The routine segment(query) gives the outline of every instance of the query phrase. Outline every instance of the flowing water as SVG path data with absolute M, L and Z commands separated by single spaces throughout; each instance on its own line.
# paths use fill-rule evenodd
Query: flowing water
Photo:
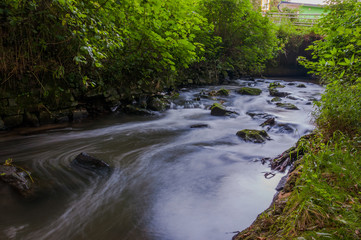
M 230 85 L 195 89 L 184 89 L 169 111 L 153 116 L 128 116 L 115 114 L 86 124 L 80 124 L 32 135 L 0 138 L 0 162 L 12 157 L 17 164 L 28 166 L 39 179 L 46 179 L 43 192 L 34 200 L 24 200 L 5 186 L 1 186 L 0 213 L 0 239 L 79 239 L 96 240 L 100 239 L 143 240 L 222 240 L 231 239 L 235 231 L 244 229 L 252 223 L 258 214 L 268 207 L 275 193 L 275 188 L 282 175 L 278 173 L 273 179 L 266 179 L 263 174 L 270 171 L 268 165 L 260 162 L 263 157 L 274 157 L 293 145 L 303 135 L 311 131 L 314 127 L 311 122 L 312 100 L 320 98 L 322 87 L 311 83 L 304 83 L 308 88 L 298 88 L 285 82 L 286 87 L 279 90 L 292 93 L 291 98 L 285 98 L 281 101 L 295 104 L 300 110 L 285 110 L 271 103 L 267 87 L 272 80 L 243 81 L 239 80 Z M 70 163 L 81 151 L 108 162 L 114 170 L 109 177 L 86 177 L 70 167 Z M 266 120 L 265 116 L 275 116 L 277 122 L 287 125 L 271 128 L 268 132 L 272 140 L 264 144 L 246 143 L 236 136 L 236 132 L 243 129 L 263 129 L 259 125 Z M 240 114 L 226 117 L 210 116 L 209 105 L 222 100 L 226 106 Z M 215 100 L 202 98 L 198 101 L 194 100 L 202 89 L 208 91 L 222 87 L 232 90 L 229 97 L 219 97 Z M 255 86 L 264 90 L 260 96 L 241 96 L 234 91 L 241 85 Z M 195 124 L 208 124 L 203 128 L 190 128 Z M 246 112 L 265 113 L 250 117 Z

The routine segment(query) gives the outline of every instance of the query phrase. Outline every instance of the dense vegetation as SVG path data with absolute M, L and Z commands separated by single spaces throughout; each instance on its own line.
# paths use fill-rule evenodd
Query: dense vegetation
M 167 88 L 189 83 L 209 83 L 218 81 L 229 73 L 245 75 L 260 73 L 266 61 L 274 56 L 277 46 L 274 29 L 268 19 L 255 12 L 249 0 L 171 0 L 167 1 L 155 0 L 96 0 L 92 1 L 78 0 L 41 0 L 37 1 L 19 0 L 5 0 L 0 3 L 0 55 L 0 88 L 15 91 L 19 94 L 34 94 L 42 98 L 45 103 L 62 96 L 71 89 L 86 91 L 96 88 L 100 91 L 108 86 L 115 86 L 120 90 L 123 99 L 128 99 L 141 94 L 148 94 Z
M 291 215 L 296 222 L 305 222 L 304 226 L 299 226 L 295 229 L 305 231 L 298 233 L 306 238 L 315 237 L 322 239 L 361 239 L 361 202 L 360 198 L 361 190 L 361 177 L 360 173 L 361 161 L 360 155 L 361 151 L 360 137 L 361 129 L 361 109 L 360 105 L 361 95 L 361 43 L 360 39 L 361 31 L 361 3 L 354 0 L 332 0 L 330 4 L 330 13 L 324 17 L 317 29 L 324 39 L 316 42 L 311 48 L 314 58 L 312 62 L 303 60 L 305 65 L 311 69 L 313 73 L 317 75 L 327 84 L 326 91 L 321 100 L 317 105 L 316 120 L 319 132 L 316 138 L 309 146 L 310 154 L 306 155 L 304 168 L 299 182 L 300 186 L 297 190 L 298 194 L 293 196 L 294 201 L 289 204 L 289 210 L 293 208 L 303 214 Z
M 295 163 L 296 168 L 289 176 L 289 181 L 272 206 L 259 217 L 254 226 L 238 235 L 238 239 L 303 239 L 361 239 L 361 176 L 360 172 L 361 162 L 361 118 L 360 98 L 361 94 L 361 77 L 360 73 L 361 55 L 361 43 L 360 39 L 361 29 L 361 3 L 355 0 L 331 0 L 329 4 L 329 14 L 322 18 L 315 31 L 324 37 L 309 47 L 313 55 L 312 62 L 300 57 L 300 61 L 326 84 L 326 90 L 322 97 L 321 101 L 316 103 L 315 122 L 318 128 L 312 138 L 299 144 L 299 150 L 307 153 Z

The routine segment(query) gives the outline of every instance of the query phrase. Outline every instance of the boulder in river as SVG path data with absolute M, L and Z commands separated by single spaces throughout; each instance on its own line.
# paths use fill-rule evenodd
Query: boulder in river
M 277 97 L 285 97 L 291 94 L 286 92 L 281 92 L 274 88 L 270 88 L 269 91 L 270 96 Z
M 270 140 L 270 138 L 266 131 L 264 130 L 259 130 L 245 129 L 237 132 L 237 136 L 241 138 L 245 141 L 248 142 L 259 143 L 263 143 L 267 140 Z
M 236 91 L 240 94 L 243 95 L 250 95 L 254 96 L 259 95 L 262 93 L 262 90 L 257 88 L 245 87 L 243 87 Z
M 15 166 L 11 165 L 0 165 L 0 179 L 5 183 L 9 185 L 17 191 L 23 196 L 25 197 L 29 197 L 33 196 L 34 192 L 34 190 L 31 177 L 30 176 L 31 173 Z
M 278 103 L 276 104 L 278 108 L 279 107 L 289 110 L 299 110 L 299 108 L 298 108 L 294 105 L 290 103 Z
M 279 97 L 275 97 L 271 99 L 271 102 L 280 102 L 281 100 L 281 98 Z
M 191 128 L 207 128 L 210 126 L 208 124 L 204 124 L 200 123 L 201 124 L 194 124 L 189 127 Z
M 286 86 L 284 85 L 283 85 L 279 82 L 273 82 L 269 84 L 269 88 L 271 89 L 272 88 L 283 88 Z
M 160 97 L 154 97 L 150 99 L 148 103 L 148 108 L 154 111 L 164 111 L 170 107 L 170 104 L 168 100 Z
M 227 116 L 233 114 L 239 114 L 233 111 L 228 110 L 222 105 L 218 103 L 214 103 L 211 107 L 211 115 L 216 116 Z
M 71 166 L 75 169 L 88 174 L 94 174 L 98 175 L 105 176 L 111 173 L 111 168 L 108 164 L 103 161 L 91 156 L 84 152 L 82 152 L 71 162 Z
M 274 126 L 275 124 L 275 118 L 273 117 L 274 118 L 270 118 L 268 119 L 260 125 L 261 127 L 270 126 Z
M 304 84 L 299 84 L 295 87 L 302 88 L 306 88 L 306 85 Z
M 223 88 L 219 89 L 216 93 L 216 95 L 221 96 L 229 96 L 230 90 Z
M 275 116 L 268 113 L 260 112 L 253 112 L 249 111 L 251 112 L 246 112 L 246 114 L 250 116 L 253 119 L 264 119 L 275 118 Z

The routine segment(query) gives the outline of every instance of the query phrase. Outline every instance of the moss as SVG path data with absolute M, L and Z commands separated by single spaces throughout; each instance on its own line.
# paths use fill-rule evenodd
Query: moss
M 279 97 L 285 97 L 291 94 L 286 92 L 281 92 L 274 88 L 270 88 L 269 91 L 270 96 Z
M 262 90 L 257 88 L 244 87 L 240 88 L 237 92 L 240 94 L 245 95 L 260 95 L 262 92 Z
M 222 88 L 220 89 L 216 92 L 216 95 L 221 96 L 229 96 L 230 90 Z
M 267 140 L 270 140 L 270 138 L 265 130 L 259 130 L 243 129 L 245 130 L 238 131 L 236 135 L 244 140 L 244 141 L 248 142 L 259 143 L 263 143 Z
M 281 98 L 279 97 L 273 97 L 275 98 L 271 99 L 271 102 L 280 102 L 281 100 Z
M 276 104 L 278 108 L 279 107 L 289 110 L 299 110 L 299 108 L 298 108 L 294 105 L 290 103 L 278 103 Z
M 211 115 L 216 116 L 225 116 L 233 114 L 239 114 L 237 113 L 236 112 L 227 110 L 224 106 L 219 103 L 215 103 L 211 106 L 210 110 L 211 108 Z
M 282 83 L 277 82 L 273 82 L 269 84 L 269 88 L 271 89 L 272 88 L 283 88 L 286 86 L 281 84 Z

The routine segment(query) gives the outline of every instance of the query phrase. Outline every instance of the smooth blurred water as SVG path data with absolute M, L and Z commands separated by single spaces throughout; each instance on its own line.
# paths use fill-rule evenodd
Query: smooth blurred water
M 194 240 L 214 240 L 231 239 L 234 231 L 241 230 L 249 226 L 260 212 L 269 206 L 275 193 L 275 187 L 283 174 L 277 174 L 273 179 L 264 179 L 264 172 L 271 171 L 267 165 L 263 165 L 258 160 L 264 157 L 274 157 L 293 145 L 301 136 L 311 131 L 314 127 L 311 122 L 312 105 L 309 105 L 311 99 L 319 99 L 323 88 L 311 83 L 305 83 L 308 88 L 298 88 L 294 85 L 288 85 L 279 91 L 291 92 L 295 100 L 285 98 L 281 101 L 295 104 L 300 110 L 285 110 L 277 107 L 272 103 L 267 88 L 268 84 L 277 80 L 267 80 L 245 81 L 239 80 L 230 85 L 205 88 L 187 89 L 181 92 L 179 99 L 172 104 L 173 108 L 164 113 L 153 116 L 127 116 L 115 114 L 89 123 L 74 125 L 65 128 L 27 136 L 0 137 L 0 161 L 4 161 L 11 156 L 17 164 L 28 166 L 39 179 L 46 179 L 43 192 L 36 200 L 24 200 L 1 184 L 0 214 L 0 239 L 67 239 Z M 246 112 L 267 113 L 276 117 L 277 123 L 284 123 L 291 127 L 291 133 L 275 127 L 269 131 L 272 140 L 264 144 L 245 143 L 236 136 L 236 132 L 245 128 L 262 129 L 259 125 L 267 119 L 259 118 L 252 119 Z M 87 178 L 72 169 L 69 164 L 82 151 L 108 162 L 114 170 L 109 178 Z M 240 116 L 222 117 L 210 116 L 209 105 L 222 100 L 231 109 L 238 112 Z M 203 99 L 195 101 L 197 94 L 203 89 L 207 91 L 223 87 L 232 90 L 229 97 L 217 97 L 217 100 Z M 257 87 L 263 90 L 261 96 L 241 96 L 234 91 L 244 85 Z M 194 124 L 208 124 L 209 128 L 190 128 Z

